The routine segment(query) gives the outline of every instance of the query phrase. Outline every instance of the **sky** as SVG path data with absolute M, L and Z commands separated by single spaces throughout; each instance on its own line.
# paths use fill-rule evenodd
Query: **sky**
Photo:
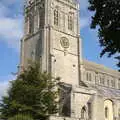
M 7 89 L 9 85 L 9 81 L 15 79 L 16 75 L 15 77 L 12 73 L 16 73 L 17 71 L 17 66 L 19 65 L 20 55 L 20 39 L 22 38 L 23 34 L 23 0 L 0 0 L 0 99 L 1 97 L 1 96 L 6 95 Z M 90 29 L 90 27 L 91 17 L 92 13 L 88 11 L 88 0 L 79 0 L 80 4 L 80 36 L 82 39 L 83 56 L 85 60 L 86 59 L 95 62 L 99 64 L 102 64 L 106 66 L 111 68 L 116 69 L 115 63 L 116 61 L 112 58 L 108 58 L 105 56 L 102 58 L 99 57 L 99 52 L 100 54 L 101 49 L 99 46 L 97 34 L 97 31 L 95 30 Z

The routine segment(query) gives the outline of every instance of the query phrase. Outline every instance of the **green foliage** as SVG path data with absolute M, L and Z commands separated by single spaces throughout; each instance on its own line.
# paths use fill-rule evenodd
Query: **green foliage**
M 111 57 L 113 55 L 119 56 L 115 58 L 119 60 L 118 66 L 120 67 L 120 0 L 89 0 L 90 6 L 89 5 L 89 10 L 94 12 L 94 16 L 93 14 L 92 19 L 91 28 L 95 29 L 98 25 L 99 44 L 100 42 L 101 47 L 103 48 L 101 53 L 101 57 L 106 53 L 108 53 L 108 57 Z
M 33 120 L 33 118 L 29 115 L 18 114 L 13 117 L 7 119 L 9 120 Z
M 29 114 L 35 119 L 46 119 L 49 114 L 53 114 L 57 112 L 57 104 L 56 100 L 58 92 L 57 91 L 55 88 L 56 84 L 60 81 L 50 76 L 52 75 L 45 73 L 47 72 L 41 73 L 40 70 L 39 65 L 35 63 L 36 64 L 29 65 L 28 68 L 21 73 L 16 80 L 11 82 L 11 86 L 8 92 L 8 96 L 3 97 L 2 101 L 0 105 L 1 118 L 6 119 L 14 116 L 18 114 Z

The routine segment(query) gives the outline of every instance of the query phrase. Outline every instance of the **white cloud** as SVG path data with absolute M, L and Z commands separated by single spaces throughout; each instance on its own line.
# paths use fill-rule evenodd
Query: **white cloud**
M 6 82 L 0 82 L 0 100 L 1 98 L 1 97 L 7 95 L 7 91 L 9 87 L 9 82 L 8 81 Z
M 10 5 L 22 3 L 25 1 L 23 0 L 1 0 L 1 2 L 7 5 Z
M 21 28 L 22 24 L 21 19 L 19 18 L 10 18 L 4 17 L 2 18 L 1 16 L 0 21 L 0 35 L 3 39 L 1 40 L 4 40 L 9 46 L 10 47 L 15 48 L 18 52 L 19 48 L 19 43 L 20 39 L 22 36 L 22 26 Z
M 88 5 L 88 0 L 79 0 L 80 8 L 82 10 L 86 10 L 87 9 L 89 4 Z
M 20 47 L 19 49 L 20 45 L 20 39 L 22 38 L 23 32 L 22 25 L 23 27 L 22 19 L 24 18 L 20 17 L 15 17 L 11 18 L 12 17 L 7 17 L 7 16 L 10 12 L 11 10 L 7 7 L 8 5 L 17 3 L 17 4 L 21 2 L 18 0 L 3 0 L 0 4 L 0 34 L 1 38 L 2 38 L 4 39 L 0 39 L 0 40 L 4 40 L 4 41 L 9 47 L 13 48 L 17 51 L 19 51 Z M 80 28 L 82 29 L 87 26 L 89 25 L 89 21 L 87 17 L 82 18 L 84 17 L 80 18 Z M 81 12 L 85 10 L 87 10 L 88 4 L 88 0 L 79 0 L 80 4 L 80 8 Z M 17 15 L 19 16 L 21 14 Z M 2 4 L 3 3 L 5 4 Z
M 10 75 L 6 75 L 8 76 L 0 76 L 0 100 L 1 98 L 1 97 L 7 95 L 7 93 L 9 86 L 10 86 L 9 81 L 12 80 L 16 79 L 16 76 Z
M 89 6 L 88 0 L 79 0 L 80 8 L 80 30 L 82 30 L 84 28 L 89 26 L 90 24 L 90 14 L 88 10 L 88 6 Z
M 87 17 L 83 18 L 81 18 L 80 21 L 80 29 L 82 29 L 90 25 L 89 18 Z
M 0 40 L 3 40 L 9 47 L 13 48 L 17 51 L 19 51 L 19 48 L 20 44 L 19 46 L 20 38 L 21 38 L 23 33 L 22 30 L 23 32 L 22 27 L 22 16 L 21 18 L 19 14 L 18 16 L 20 17 L 7 17 L 9 14 L 10 10 L 4 5 L 0 3 L 0 34 L 1 38 Z
M 9 10 L 2 4 L 0 2 L 0 17 L 5 15 L 8 14 Z

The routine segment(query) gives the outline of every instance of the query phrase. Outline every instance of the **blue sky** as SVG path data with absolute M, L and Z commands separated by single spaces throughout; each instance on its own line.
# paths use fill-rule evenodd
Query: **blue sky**
M 23 12 L 22 8 L 23 4 L 23 0 L 0 0 L 0 96 L 4 95 L 6 94 L 6 90 L 8 87 L 8 81 L 13 79 L 16 77 L 11 74 L 12 72 L 16 73 L 17 71 L 17 67 L 19 63 L 20 47 L 20 40 L 23 34 Z M 95 30 L 91 30 L 90 28 L 91 14 L 87 9 L 88 5 L 88 0 L 81 0 L 80 3 L 80 31 L 83 44 L 83 54 L 84 58 L 97 63 L 102 64 L 103 64 L 108 67 L 116 69 L 115 62 L 115 60 L 111 58 L 103 57 L 102 59 L 98 57 L 101 49 L 99 46 L 98 42 L 97 33 Z

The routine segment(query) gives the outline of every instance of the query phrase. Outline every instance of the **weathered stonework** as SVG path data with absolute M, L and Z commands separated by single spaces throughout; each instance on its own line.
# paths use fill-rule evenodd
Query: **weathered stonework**
M 29 60 L 36 60 L 40 62 L 40 66 L 42 71 L 46 71 L 51 73 L 55 77 L 61 77 L 61 83 L 62 83 L 61 87 L 63 91 L 61 93 L 61 101 L 60 106 L 61 104 L 59 115 L 53 116 L 50 117 L 50 120 L 120 120 L 120 73 L 117 71 L 108 68 L 102 65 L 99 65 L 95 63 L 87 61 L 88 60 L 83 60 L 82 55 L 82 46 L 80 37 L 79 26 L 79 5 L 76 0 L 27 0 L 27 4 L 25 6 L 25 12 L 24 35 L 21 41 L 21 57 L 20 70 L 27 66 Z M 72 27 L 71 31 L 68 26 Z M 69 17 L 70 14 L 73 17 Z

